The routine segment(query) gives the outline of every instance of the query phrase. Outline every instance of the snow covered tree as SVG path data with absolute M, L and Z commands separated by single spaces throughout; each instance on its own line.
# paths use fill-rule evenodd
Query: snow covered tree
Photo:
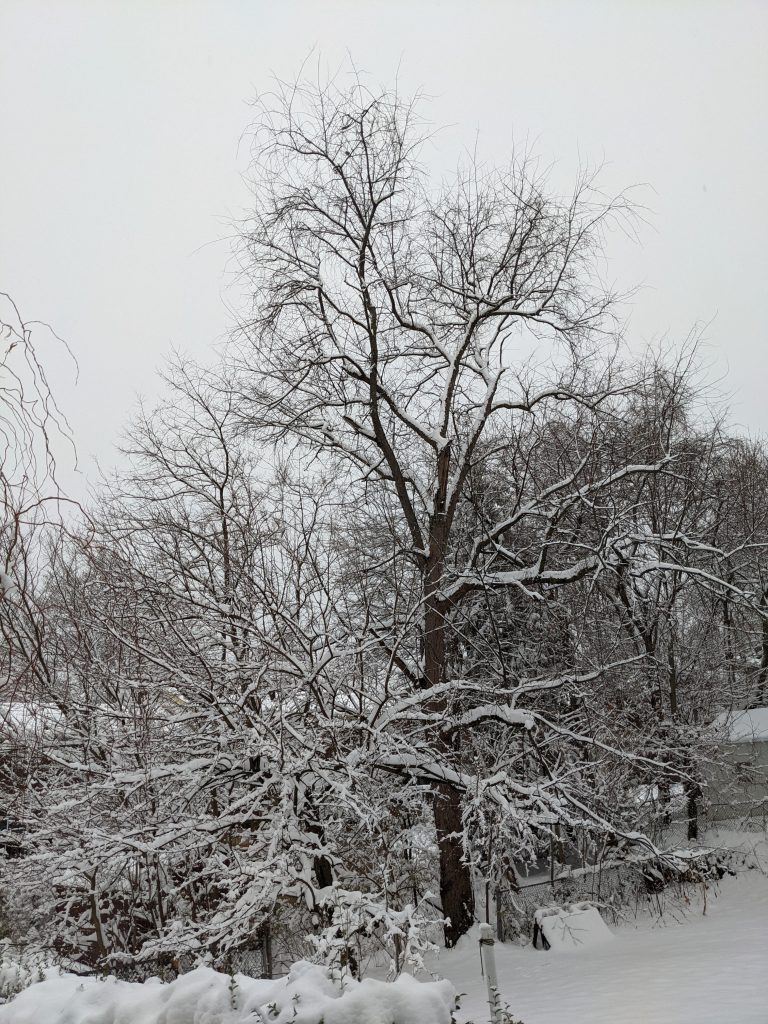
M 59 506 L 63 499 L 56 480 L 54 447 L 56 439 L 69 441 L 68 426 L 49 387 L 45 369 L 33 336 L 33 327 L 46 326 L 26 322 L 10 296 L 0 291 L 0 523 L 0 628 L 4 642 L 0 666 L 6 677 L 0 693 L 0 699 L 11 700 L 14 694 L 11 690 L 12 677 L 17 682 L 21 668 L 13 661 L 17 654 L 24 660 L 24 645 L 37 643 L 31 622 L 33 583 L 46 564 L 37 539 L 48 523 L 59 523 Z
M 622 355 L 613 295 L 600 282 L 601 253 L 609 228 L 632 215 L 624 196 L 606 201 L 585 176 L 569 197 L 557 196 L 529 158 L 499 170 L 470 163 L 437 189 L 421 163 L 426 135 L 414 106 L 389 93 L 371 94 L 355 76 L 349 88 L 282 87 L 262 103 L 255 136 L 255 211 L 241 250 L 254 304 L 224 362 L 214 370 L 179 362 L 166 374 L 164 399 L 135 419 L 125 444 L 125 463 L 76 527 L 12 545 L 20 595 L 0 605 L 9 692 L 23 692 L 39 719 L 19 729 L 19 764 L 1 780 L 24 827 L 24 857 L 3 865 L 18 928 L 55 938 L 57 948 L 100 963 L 186 952 L 215 957 L 248 944 L 267 921 L 292 959 L 307 953 L 354 971 L 385 950 L 395 971 L 418 959 L 439 927 L 452 946 L 473 921 L 476 883 L 513 884 L 520 862 L 651 848 L 638 794 L 669 794 L 677 783 L 696 805 L 709 722 L 722 707 L 760 695 L 766 669 L 765 452 L 692 415 L 687 361 L 637 363 Z
M 487 703 L 488 686 L 453 677 L 449 640 L 463 614 L 490 593 L 505 589 L 544 607 L 557 589 L 601 573 L 626 526 L 620 500 L 599 535 L 582 527 L 584 512 L 601 500 L 610 508 L 621 480 L 660 473 L 671 455 L 638 448 L 629 462 L 613 459 L 608 422 L 627 413 L 625 398 L 635 385 L 612 356 L 615 340 L 614 297 L 601 283 L 598 268 L 606 230 L 631 212 L 625 196 L 606 201 L 585 175 L 568 198 L 555 195 L 530 159 L 515 159 L 501 170 L 470 164 L 439 189 L 429 182 L 422 160 L 424 136 L 415 107 L 390 93 L 373 94 L 355 77 L 350 87 L 283 86 L 262 102 L 254 138 L 254 213 L 243 243 L 255 296 L 253 317 L 243 324 L 237 362 L 244 418 L 261 439 L 289 440 L 335 467 L 362 502 L 386 510 L 392 561 L 401 563 L 418 583 L 404 619 L 417 625 L 418 645 L 406 650 L 400 622 L 383 623 L 378 638 L 398 669 L 399 714 L 422 724 L 421 754 L 380 759 L 380 765 L 430 781 L 440 860 L 440 885 L 448 946 L 466 932 L 473 918 L 473 889 L 463 821 L 466 780 L 461 769 L 462 733 L 494 719 L 519 730 L 532 720 L 514 706 L 517 694 L 558 685 L 558 678 L 523 681 L 515 672 Z M 475 513 L 472 480 L 481 472 L 510 482 L 493 508 Z M 556 430 L 588 438 L 588 445 L 557 446 Z
M 347 598 L 328 546 L 328 522 L 317 506 L 324 485 L 296 487 L 284 473 L 265 486 L 232 420 L 231 394 L 221 376 L 181 365 L 168 375 L 166 401 L 136 420 L 125 451 L 131 460 L 78 533 L 50 552 L 35 683 L 36 705 L 55 709 L 55 733 L 41 738 L 36 771 L 14 787 L 25 828 L 25 857 L 9 867 L 20 922 L 27 908 L 40 931 L 60 949 L 95 962 L 195 951 L 216 956 L 249 943 L 268 919 L 279 947 L 304 956 L 309 932 L 318 956 L 352 967 L 376 949 L 389 951 L 396 970 L 419 956 L 429 936 L 420 933 L 430 865 L 411 835 L 420 824 L 421 790 L 354 770 L 368 708 L 359 700 L 363 648 L 346 623 L 366 601 L 365 593 Z

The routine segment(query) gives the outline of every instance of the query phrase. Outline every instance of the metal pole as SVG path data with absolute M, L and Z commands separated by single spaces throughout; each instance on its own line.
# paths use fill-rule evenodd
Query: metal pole
M 499 991 L 495 959 L 493 927 L 489 924 L 479 924 L 479 930 L 480 952 L 483 971 L 486 981 L 491 1024 L 502 1024 L 503 1020 L 502 1015 L 501 997 Z

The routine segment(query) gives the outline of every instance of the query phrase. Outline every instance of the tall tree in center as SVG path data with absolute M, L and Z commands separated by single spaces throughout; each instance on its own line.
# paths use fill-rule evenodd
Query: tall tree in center
M 658 471 L 660 464 L 613 465 L 608 421 L 617 414 L 625 387 L 606 348 L 613 348 L 612 298 L 596 273 L 606 225 L 629 212 L 624 198 L 606 202 L 584 177 L 566 199 L 552 193 L 530 159 L 495 170 L 470 163 L 440 188 L 430 184 L 422 161 L 427 137 L 413 105 L 390 93 L 372 94 L 354 77 L 350 88 L 303 86 L 281 88 L 261 102 L 254 134 L 254 216 L 244 236 L 247 274 L 255 295 L 252 320 L 243 324 L 238 353 L 244 415 L 263 435 L 292 440 L 298 451 L 336 461 L 363 499 L 375 489 L 387 491 L 395 553 L 420 580 L 418 641 L 409 653 L 385 624 L 379 635 L 428 731 L 434 761 L 419 770 L 432 786 L 447 944 L 453 945 L 474 919 L 472 878 L 462 843 L 462 788 L 451 765 L 463 730 L 443 727 L 455 687 L 446 658 L 451 625 L 463 606 L 491 590 L 510 587 L 541 603 L 552 590 L 603 570 L 614 535 L 610 514 L 602 535 L 580 533 L 579 510 L 628 475 Z M 472 479 L 495 476 L 509 485 L 493 503 L 477 503 Z M 464 727 L 493 716 L 518 727 L 522 719 L 492 706 L 465 712 Z M 553 421 L 574 438 L 567 463 L 550 444 Z

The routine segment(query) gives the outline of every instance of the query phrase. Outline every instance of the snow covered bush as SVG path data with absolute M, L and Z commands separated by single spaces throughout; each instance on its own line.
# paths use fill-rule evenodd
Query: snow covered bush
M 5 950 L 0 945 L 0 1003 L 6 1002 L 34 983 L 42 981 L 56 972 L 56 968 L 46 968 L 44 957 L 34 954 L 24 954 L 17 951 L 11 952 L 6 946 Z
M 243 975 L 229 976 L 200 967 L 168 984 L 155 980 L 139 984 L 119 981 L 113 977 L 87 978 L 66 974 L 33 984 L 0 1010 L 0 1024 L 184 1024 L 450 1024 L 456 1000 L 453 986 L 447 981 L 421 983 L 406 975 L 390 983 L 369 979 L 359 982 L 307 963 L 297 963 L 288 977 L 277 981 L 256 980 Z

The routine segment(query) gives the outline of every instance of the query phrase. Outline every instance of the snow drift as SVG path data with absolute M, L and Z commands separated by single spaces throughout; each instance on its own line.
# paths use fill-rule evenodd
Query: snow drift
M 52 975 L 30 986 L 0 1009 L 0 1024 L 289 1024 L 445 1024 L 450 1024 L 456 993 L 449 981 L 421 982 L 404 975 L 393 982 L 340 980 L 325 968 L 299 961 L 285 979 L 260 981 L 243 975 L 229 976 L 201 966 L 167 984 L 153 978 L 143 984 L 119 981 L 113 977 L 85 978 L 71 974 Z

